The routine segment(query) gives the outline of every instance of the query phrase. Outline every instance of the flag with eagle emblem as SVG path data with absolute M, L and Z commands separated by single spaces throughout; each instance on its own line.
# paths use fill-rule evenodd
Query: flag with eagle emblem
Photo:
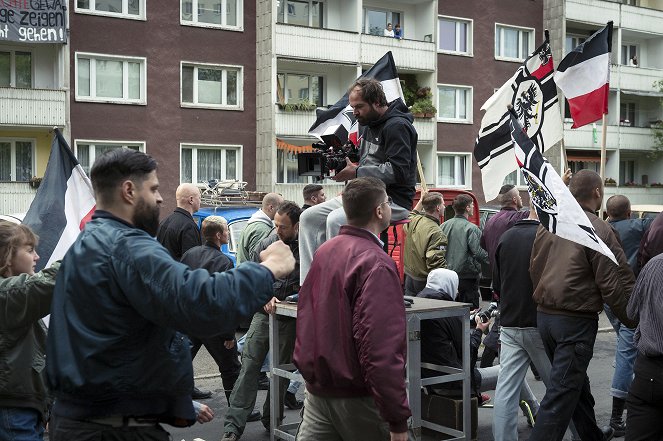
M 563 129 L 556 85 L 553 79 L 554 69 L 552 54 L 550 48 L 547 30 L 544 43 L 529 56 L 510 79 L 484 103 L 480 110 L 485 110 L 474 150 L 474 155 L 481 170 L 484 194 L 486 202 L 496 198 L 505 178 L 519 167 L 513 158 L 509 121 L 511 115 L 507 110 L 507 105 L 512 105 L 518 116 L 521 126 L 525 128 L 528 136 L 542 153 L 563 138 Z
M 550 232 L 562 238 L 572 241 L 601 253 L 605 255 L 617 264 L 615 256 L 606 244 L 600 239 L 586 214 L 552 166 L 544 157 L 520 124 L 518 115 L 514 111 L 510 116 L 511 135 L 514 144 L 516 161 L 525 179 L 532 204 L 536 209 L 541 224 Z

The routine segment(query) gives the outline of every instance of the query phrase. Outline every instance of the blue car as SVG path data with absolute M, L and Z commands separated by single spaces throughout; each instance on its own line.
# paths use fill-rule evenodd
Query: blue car
M 260 209 L 260 205 L 251 206 L 249 205 L 244 205 L 240 206 L 203 207 L 192 215 L 200 228 L 203 219 L 211 215 L 222 216 L 227 220 L 229 227 L 229 243 L 222 245 L 221 251 L 231 259 L 234 265 L 236 265 L 236 248 L 242 231 L 246 226 L 250 217 Z

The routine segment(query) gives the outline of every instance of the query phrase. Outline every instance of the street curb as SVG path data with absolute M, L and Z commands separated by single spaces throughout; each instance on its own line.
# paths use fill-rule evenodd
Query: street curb
M 196 375 L 194 376 L 194 380 L 207 379 L 217 378 L 221 377 L 220 373 L 216 373 L 218 374 L 206 374 Z
M 613 328 L 609 326 L 609 327 L 598 328 L 598 333 L 613 332 L 614 332 L 614 330 Z

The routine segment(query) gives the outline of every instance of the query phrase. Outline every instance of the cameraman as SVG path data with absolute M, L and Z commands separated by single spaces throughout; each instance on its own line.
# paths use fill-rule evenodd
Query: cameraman
M 360 155 L 359 164 L 355 165 L 346 157 L 347 166 L 331 178 L 338 182 L 347 181 L 360 177 L 375 177 L 384 182 L 392 211 L 392 221 L 399 221 L 407 218 L 412 207 L 412 201 L 415 193 L 417 152 L 416 148 L 418 136 L 412 124 L 413 116 L 400 98 L 388 103 L 381 84 L 378 80 L 370 78 L 359 78 L 349 89 L 349 102 L 359 126 L 358 137 Z M 301 215 L 300 250 L 300 275 L 302 285 L 308 272 L 315 251 L 326 239 L 336 236 L 341 225 L 347 223 L 340 196 L 310 208 Z
M 463 325 L 461 317 L 446 317 L 421 321 L 421 362 L 462 369 L 462 339 Z M 485 368 L 477 368 L 478 349 L 481 344 L 482 336 L 487 330 L 490 323 L 491 314 L 487 314 L 483 321 L 479 314 L 475 314 L 476 328 L 471 331 L 470 344 L 470 364 L 472 368 L 471 383 L 472 394 L 478 398 L 480 405 L 485 403 L 484 398 L 480 392 L 494 390 L 498 379 L 500 366 L 493 366 Z M 447 269 L 434 269 L 428 275 L 426 287 L 416 296 L 439 300 L 456 301 L 458 290 L 459 279 L 455 272 Z M 456 398 L 462 396 L 462 382 L 453 382 L 428 386 L 428 392 L 438 395 Z M 524 379 L 520 391 L 520 399 L 526 401 L 535 415 L 540 405 Z M 435 377 L 441 374 L 436 371 L 422 368 L 422 378 Z

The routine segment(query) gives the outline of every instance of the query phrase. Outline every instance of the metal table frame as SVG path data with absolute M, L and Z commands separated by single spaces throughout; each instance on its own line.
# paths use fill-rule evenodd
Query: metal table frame
M 451 440 L 471 440 L 471 421 L 470 380 L 471 371 L 469 346 L 470 342 L 469 304 L 421 298 L 415 298 L 412 308 L 406 308 L 407 334 L 407 360 L 406 371 L 409 402 L 412 415 L 410 422 L 411 434 L 417 439 L 421 439 L 421 429 L 425 427 L 452 436 Z M 421 362 L 421 320 L 441 318 L 460 317 L 463 323 L 463 352 L 462 369 L 434 365 Z M 421 387 L 462 380 L 463 412 L 463 430 L 459 431 L 423 420 L 421 414 Z M 279 339 L 277 321 L 280 316 L 297 318 L 297 304 L 277 303 L 276 314 L 270 314 L 270 359 L 272 379 L 278 377 L 301 380 L 301 376 L 290 371 L 296 369 L 293 364 L 279 365 L 278 350 Z M 277 381 L 270 381 L 270 409 L 271 413 L 270 430 L 270 441 L 278 439 L 294 441 L 296 437 L 287 432 L 298 428 L 299 422 L 279 425 L 278 417 L 280 397 L 280 392 Z M 421 367 L 441 372 L 447 375 L 421 379 Z

